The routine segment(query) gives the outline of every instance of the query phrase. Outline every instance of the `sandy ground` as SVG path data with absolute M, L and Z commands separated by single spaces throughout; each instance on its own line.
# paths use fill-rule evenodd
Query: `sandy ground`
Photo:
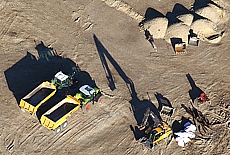
M 209 44 L 201 41 L 198 47 L 188 46 L 186 54 L 176 55 L 171 45 L 163 39 L 156 39 L 155 42 L 158 47 L 157 53 L 145 38 L 144 33 L 139 29 L 137 20 L 99 0 L 55 0 L 43 1 L 1 0 L 0 5 L 0 54 L 1 60 L 0 69 L 1 73 L 0 116 L 0 154 L 12 154 L 17 155 L 38 154 L 76 154 L 80 155 L 93 154 L 112 154 L 116 155 L 123 154 L 161 154 L 165 155 L 194 154 L 217 155 L 230 153 L 230 132 L 226 125 L 230 115 L 229 90 L 230 86 L 229 33 L 229 22 L 225 23 L 227 27 L 223 38 L 219 44 Z M 91 111 L 86 114 L 79 110 L 69 118 L 67 128 L 57 135 L 48 130 L 40 124 L 38 119 L 33 118 L 29 113 L 23 113 L 18 106 L 20 99 L 43 81 L 51 79 L 54 74 L 59 68 L 68 69 L 77 64 L 84 73 L 90 76 L 102 90 L 104 94 L 102 103 L 95 104 Z M 217 121 L 204 135 L 197 131 L 196 137 L 183 148 L 178 146 L 173 138 L 168 144 L 164 141 L 160 143 L 155 151 L 146 148 L 137 141 L 132 130 L 140 120 L 147 106 L 155 110 L 159 107 L 155 93 L 160 93 L 170 101 L 175 110 L 171 118 L 161 115 L 162 119 L 168 122 L 172 126 L 175 121 L 180 119 L 184 116 L 192 121 L 191 116 L 186 113 L 181 104 L 191 108 L 189 92 L 192 82 L 187 79 L 186 74 L 189 74 L 197 86 L 209 96 L 211 103 L 206 103 L 197 108 L 211 121 Z M 189 8 L 195 2 L 191 0 L 168 0 L 164 1 L 140 0 L 123 0 L 143 16 L 149 6 L 164 14 L 171 11 L 177 2 Z M 50 45 L 63 57 L 45 59 L 39 56 L 34 39 L 38 45 L 42 40 L 46 46 Z M 230 10 L 230 1 L 225 1 L 225 9 Z M 10 143 L 14 146 L 9 149 Z

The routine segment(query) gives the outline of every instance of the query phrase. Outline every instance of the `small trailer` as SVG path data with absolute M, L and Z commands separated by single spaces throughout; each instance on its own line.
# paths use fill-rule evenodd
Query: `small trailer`
M 50 130 L 54 131 L 55 133 L 59 133 L 61 130 L 67 126 L 67 118 L 71 116 L 72 113 L 78 110 L 81 106 L 81 104 L 79 100 L 75 98 L 70 95 L 66 95 L 68 96 L 62 100 L 46 112 L 42 115 L 40 121 L 43 126 Z
M 176 43 L 175 46 L 175 53 L 178 54 L 182 54 L 187 53 L 186 48 L 186 43 L 182 42 L 183 43 Z
M 56 93 L 56 86 L 53 84 L 47 81 L 42 83 L 33 90 L 28 94 L 20 100 L 20 102 L 19 107 L 20 107 L 22 111 L 28 111 L 31 115 L 35 116 L 36 112 L 39 107 Z

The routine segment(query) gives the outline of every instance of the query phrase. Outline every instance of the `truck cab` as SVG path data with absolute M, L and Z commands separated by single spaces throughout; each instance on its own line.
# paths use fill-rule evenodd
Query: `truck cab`
M 84 112 L 88 111 L 93 103 L 94 103 L 95 100 L 96 102 L 101 101 L 100 97 L 102 96 L 100 89 L 97 87 L 92 88 L 91 86 L 87 85 L 82 85 L 84 86 L 80 87 L 79 91 L 74 97 L 79 100 L 80 100 L 82 108 Z

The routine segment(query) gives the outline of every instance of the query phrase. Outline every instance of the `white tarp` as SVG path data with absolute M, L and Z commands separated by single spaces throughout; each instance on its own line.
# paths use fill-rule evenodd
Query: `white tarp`
M 180 132 L 173 133 L 178 136 L 175 138 L 177 143 L 179 144 L 177 145 L 184 147 L 184 145 L 190 141 L 190 138 L 195 138 L 195 133 L 194 133 L 196 129 L 196 128 L 197 127 L 189 122 L 188 122 L 184 124 L 184 129 L 179 131 Z

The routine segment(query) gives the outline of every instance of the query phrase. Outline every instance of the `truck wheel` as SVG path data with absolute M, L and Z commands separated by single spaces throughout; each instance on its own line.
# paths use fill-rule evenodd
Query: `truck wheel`
M 67 125 L 68 124 L 67 121 L 64 121 L 61 126 L 63 130 Z
M 89 103 L 84 104 L 82 107 L 83 112 L 85 113 L 89 111 L 92 105 L 92 102 L 87 102 Z
M 55 134 L 59 133 L 61 131 L 61 127 L 59 126 L 54 130 Z

